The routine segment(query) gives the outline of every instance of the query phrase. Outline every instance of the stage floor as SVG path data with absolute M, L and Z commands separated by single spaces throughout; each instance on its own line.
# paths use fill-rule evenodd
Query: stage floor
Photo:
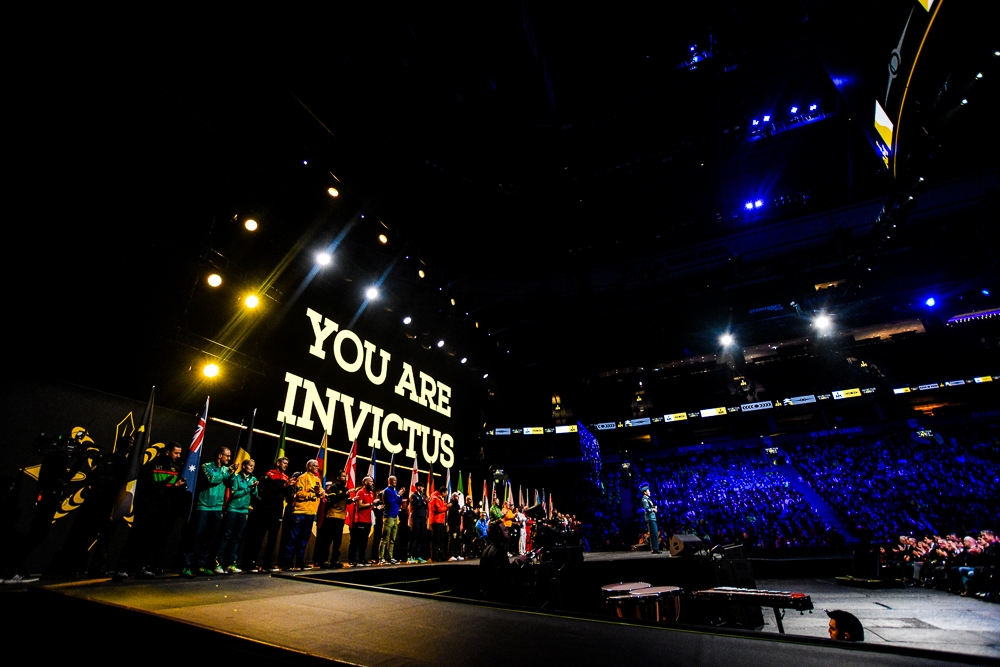
M 461 656 L 473 660 L 515 661 L 551 658 L 587 665 L 626 661 L 642 664 L 664 663 L 737 666 L 882 665 L 919 666 L 939 663 L 933 656 L 921 657 L 878 651 L 878 645 L 944 650 L 978 656 L 1000 658 L 1000 616 L 996 605 L 924 589 L 862 590 L 838 586 L 831 580 L 758 580 L 758 588 L 795 590 L 812 594 L 816 611 L 812 615 L 789 612 L 783 621 L 788 635 L 778 637 L 770 609 L 765 611 L 766 631 L 749 636 L 633 625 L 449 601 L 431 596 L 397 595 L 388 591 L 300 581 L 288 576 L 241 575 L 188 580 L 172 577 L 151 581 L 107 582 L 69 582 L 47 586 L 50 592 L 141 610 L 191 624 L 348 663 L 376 666 L 447 664 Z M 869 638 L 865 645 L 841 645 L 794 637 L 825 638 L 828 619 L 822 610 L 835 608 L 850 610 L 862 620 Z M 422 566 L 397 567 L 402 579 L 417 578 Z

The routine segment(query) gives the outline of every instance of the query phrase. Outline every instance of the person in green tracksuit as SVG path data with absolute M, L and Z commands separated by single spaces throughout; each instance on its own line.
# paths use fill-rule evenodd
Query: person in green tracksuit
M 659 535 L 657 523 L 657 508 L 653 503 L 650 497 L 650 490 L 648 485 L 643 485 L 640 489 L 643 495 L 640 502 L 646 521 L 649 534 L 649 542 L 653 554 L 658 554 L 662 553 L 659 543 Z
M 226 488 L 225 483 L 235 473 L 229 466 L 231 453 L 228 447 L 220 447 L 216 449 L 214 461 L 204 463 L 200 466 L 194 506 L 188 526 L 187 543 L 183 553 L 182 576 L 191 577 L 195 572 L 205 575 L 215 575 L 212 549 L 222 519 Z
M 256 464 L 252 458 L 243 461 L 241 471 L 229 478 L 224 483 L 229 489 L 229 497 L 219 532 L 219 543 L 215 554 L 218 565 L 214 570 L 216 574 L 237 574 L 243 571 L 237 567 L 238 550 L 239 544 L 246 526 L 251 502 L 258 497 L 258 480 L 252 475 Z

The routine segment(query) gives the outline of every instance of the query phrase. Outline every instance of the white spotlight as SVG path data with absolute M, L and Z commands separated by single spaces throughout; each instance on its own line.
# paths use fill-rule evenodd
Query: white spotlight
M 734 342 L 734 337 L 730 333 L 726 333 L 720 337 L 720 343 L 726 347 L 731 346 Z
M 325 252 L 321 252 L 316 255 L 316 263 L 321 266 L 325 266 L 329 265 L 332 261 L 332 257 L 329 253 Z
M 461 364 L 465 364 L 467 362 L 467 358 L 465 357 L 463 357 L 460 361 Z
M 372 300 L 379 298 L 379 290 L 375 287 L 371 287 L 366 290 L 365 295 L 367 299 Z
M 402 321 L 405 325 L 409 325 L 410 324 L 412 320 L 410 316 L 405 316 Z
M 821 314 L 814 318 L 813 324 L 818 330 L 822 331 L 826 331 L 830 329 L 832 325 L 832 320 L 829 316 L 825 314 Z
M 339 192 L 336 188 L 332 187 L 327 188 L 327 192 L 330 196 L 335 198 L 339 196 Z
M 487 379 L 489 374 L 487 373 L 486 372 L 483 376 L 483 379 Z
M 441 348 L 445 345 L 445 341 L 443 340 L 439 340 L 437 343 L 437 347 L 440 348 Z

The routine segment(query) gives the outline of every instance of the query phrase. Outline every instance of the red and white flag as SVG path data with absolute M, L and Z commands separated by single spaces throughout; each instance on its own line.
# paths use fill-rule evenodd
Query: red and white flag
M 355 441 L 349 454 L 345 468 L 347 479 L 346 485 L 349 497 L 353 498 L 352 492 L 355 487 L 355 475 L 357 447 L 357 442 Z M 349 527 L 353 525 L 354 515 L 354 503 L 348 505 L 345 518 L 345 525 Z

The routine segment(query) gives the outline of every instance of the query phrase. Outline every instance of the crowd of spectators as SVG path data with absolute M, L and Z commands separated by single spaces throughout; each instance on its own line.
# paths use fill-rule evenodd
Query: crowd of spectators
M 882 548 L 881 559 L 893 578 L 903 580 L 907 585 L 928 587 L 953 592 L 967 597 L 972 596 L 998 602 L 1000 589 L 1000 542 L 992 531 L 984 530 L 976 535 L 968 535 L 961 539 L 955 534 L 945 536 L 927 535 L 920 539 L 907 535 L 900 535 L 896 545 L 888 549 Z
M 1000 514 L 1000 459 L 997 455 L 999 430 L 988 425 L 966 424 L 948 433 L 918 432 L 912 428 L 888 430 L 873 435 L 855 434 L 806 440 L 784 447 L 790 461 L 803 477 L 848 524 L 870 534 L 875 542 L 892 543 L 901 534 L 941 534 L 953 531 L 965 534 L 993 525 Z

